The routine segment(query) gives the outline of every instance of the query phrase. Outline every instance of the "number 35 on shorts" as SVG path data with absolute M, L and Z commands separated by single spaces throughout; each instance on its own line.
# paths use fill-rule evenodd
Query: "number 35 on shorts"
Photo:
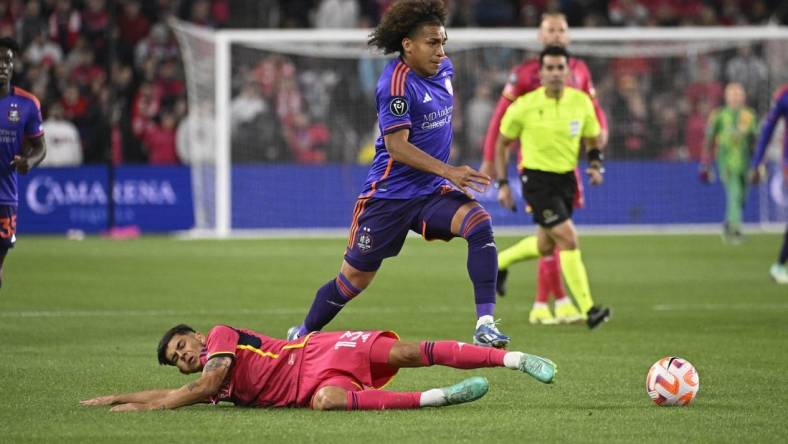
M 16 215 L 11 215 L 13 216 L 0 218 L 0 238 L 4 239 L 8 239 L 13 237 L 16 231 Z

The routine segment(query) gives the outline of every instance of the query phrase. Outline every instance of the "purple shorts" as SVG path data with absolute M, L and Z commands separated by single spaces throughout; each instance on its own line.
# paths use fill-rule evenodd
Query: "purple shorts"
M 362 271 L 376 271 L 385 258 L 396 256 L 400 251 L 409 230 L 419 233 L 427 240 L 439 239 L 447 241 L 456 236 L 451 231 L 452 217 L 461 206 L 474 201 L 465 194 L 446 186 L 432 194 L 405 200 L 381 199 L 363 197 L 358 199 L 355 208 L 344 259 L 355 268 Z
M 16 235 L 15 237 L 16 230 L 17 208 L 9 205 L 0 205 L 0 256 L 6 254 L 9 249 L 13 247 L 16 241 Z

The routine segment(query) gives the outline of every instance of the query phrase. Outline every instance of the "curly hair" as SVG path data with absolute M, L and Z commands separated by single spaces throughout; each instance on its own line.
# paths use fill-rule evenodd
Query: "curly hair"
M 17 41 L 10 37 L 4 37 L 0 39 L 0 47 L 9 48 L 16 56 L 20 51 L 20 47 Z
M 444 25 L 447 18 L 447 13 L 442 0 L 397 0 L 383 16 L 379 25 L 369 36 L 368 45 L 382 49 L 385 55 L 395 52 L 403 53 L 402 39 L 406 37 L 412 37 L 422 25 Z

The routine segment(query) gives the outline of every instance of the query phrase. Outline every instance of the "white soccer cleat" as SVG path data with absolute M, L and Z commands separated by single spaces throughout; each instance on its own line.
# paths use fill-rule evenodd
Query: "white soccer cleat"
M 770 273 L 773 279 L 779 284 L 788 284 L 788 271 L 785 265 L 781 264 L 773 264 L 770 269 Z

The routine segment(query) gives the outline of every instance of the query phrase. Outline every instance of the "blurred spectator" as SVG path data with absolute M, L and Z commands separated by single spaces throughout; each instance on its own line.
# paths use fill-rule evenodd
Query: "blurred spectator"
M 612 0 L 608 6 L 608 13 L 611 24 L 615 26 L 643 26 L 647 23 L 649 16 L 649 12 L 646 8 L 635 0 Z
M 158 67 L 158 72 L 154 83 L 154 87 L 160 94 L 162 102 L 166 104 L 173 104 L 179 96 L 184 95 L 186 90 L 185 85 L 179 72 L 177 63 L 175 59 L 168 59 L 162 61 Z
M 161 96 L 158 90 L 150 83 L 146 82 L 140 86 L 133 101 L 131 111 L 131 124 L 134 135 L 140 138 L 143 136 L 149 126 L 153 123 L 153 119 L 158 115 L 161 108 Z
M 69 83 L 64 90 L 63 95 L 59 103 L 62 107 L 64 111 L 64 117 L 73 122 L 78 128 L 81 137 L 83 137 L 87 128 L 87 123 L 86 119 L 88 115 L 89 105 L 88 101 L 80 92 L 79 88 L 74 84 Z
M 63 53 L 60 47 L 49 39 L 46 30 L 36 35 L 31 43 L 27 47 L 24 53 L 25 60 L 31 64 L 49 66 L 60 64 L 63 59 Z
M 232 99 L 230 106 L 230 110 L 232 129 L 234 132 L 239 125 L 246 124 L 253 121 L 262 113 L 267 112 L 268 106 L 262 98 L 259 86 L 255 83 L 251 82 L 247 82 L 243 86 L 239 95 Z
M 741 84 L 744 88 L 751 101 L 751 105 L 759 112 L 765 112 L 769 105 L 768 74 L 768 68 L 765 61 L 753 52 L 751 45 L 746 44 L 739 47 L 736 56 L 729 60 L 725 68 L 725 72 L 727 81 Z
M 685 95 L 690 102 L 696 102 L 703 98 L 710 100 L 714 107 L 721 103 L 723 88 L 720 72 L 720 62 L 708 56 L 701 56 L 693 63 L 689 63 L 687 67 L 690 74 L 689 78 L 694 79 L 686 88 Z
M 49 37 L 60 46 L 64 52 L 68 52 L 74 45 L 79 35 L 81 28 L 81 19 L 80 15 L 76 10 L 72 8 L 71 0 L 56 0 L 54 10 L 50 16 L 49 21 Z
M 140 5 L 137 1 L 131 0 L 126 0 L 122 5 L 121 10 L 117 19 L 119 32 L 118 41 L 118 45 L 119 57 L 126 62 L 132 62 L 135 45 L 148 35 L 150 28 L 150 23 L 148 19 L 140 13 Z
M 355 0 L 320 0 L 319 5 L 315 13 L 315 28 L 354 28 L 358 27 L 360 19 L 360 12 L 359 3 Z
M 22 48 L 27 47 L 39 34 L 48 32 L 48 26 L 46 21 L 41 14 L 41 3 L 37 0 L 30 0 L 25 4 L 24 14 L 16 24 L 16 34 L 19 42 Z
M 687 148 L 687 160 L 698 162 L 702 160 L 703 146 L 708 118 L 713 110 L 714 106 L 709 100 L 702 99 L 693 106 L 690 113 L 686 118 L 685 139 L 685 144 Z
M 110 156 L 110 149 L 112 145 L 112 116 L 118 105 L 114 103 L 110 88 L 104 82 L 94 82 L 91 86 L 92 94 L 94 98 L 86 118 L 88 129 L 83 140 L 83 147 L 84 159 L 86 163 L 93 163 L 106 162 Z M 121 150 L 119 149 L 119 159 L 122 159 Z
M 647 131 L 649 124 L 649 112 L 645 98 L 640 89 L 639 78 L 628 74 L 618 79 L 616 88 L 613 92 L 611 105 L 612 127 L 611 141 L 609 145 L 617 158 L 628 157 L 643 157 L 648 155 L 647 148 Z
M 46 156 L 41 165 L 47 167 L 54 167 L 77 166 L 81 164 L 83 156 L 81 143 L 79 134 L 75 125 L 70 121 L 65 119 L 63 109 L 60 104 L 54 103 L 48 111 L 48 117 L 43 123 L 43 130 L 46 136 L 47 151 Z
M 94 52 L 87 48 L 82 48 L 71 52 L 76 56 L 75 60 L 76 64 L 73 66 L 69 80 L 79 86 L 81 89 L 86 90 L 89 84 L 96 79 L 102 79 L 106 77 L 103 69 L 94 63 Z
M 153 25 L 148 36 L 141 40 L 137 45 L 135 49 L 135 62 L 134 66 L 138 69 L 142 69 L 145 61 L 151 60 L 155 63 L 160 63 L 162 60 L 178 58 L 179 54 L 177 44 L 167 26 L 162 23 L 158 23 Z
M 5 1 L 0 2 L 0 36 L 4 37 L 7 36 L 13 36 L 14 29 L 15 25 L 15 18 L 11 6 L 11 2 Z
M 212 16 L 211 12 L 211 2 L 207 0 L 196 0 L 192 2 L 188 18 L 188 20 L 198 25 L 213 28 L 217 27 L 217 23 Z
M 176 117 L 171 111 L 167 110 L 162 112 L 160 116 L 147 125 L 142 136 L 142 140 L 148 154 L 148 163 L 152 165 L 174 165 L 179 163 L 176 150 Z
M 465 111 L 467 124 L 466 129 L 467 144 L 469 145 L 469 151 L 472 152 L 478 151 L 483 146 L 487 128 L 495 106 L 490 88 L 486 83 L 481 83 L 475 88 L 474 95 L 468 103 Z
M 298 113 L 293 116 L 293 123 L 285 130 L 285 138 L 292 152 L 293 160 L 299 163 L 311 164 L 322 163 L 326 162 L 326 156 L 325 149 L 330 137 L 328 129 L 323 124 L 311 124 L 308 115 L 304 113 Z
M 112 26 L 110 15 L 106 8 L 106 0 L 86 0 L 85 8 L 82 14 L 82 30 L 83 34 L 91 44 L 92 49 L 96 60 L 102 65 L 106 63 L 109 56 L 107 53 L 110 28 Z
M 280 1 L 281 21 L 281 28 L 305 28 L 309 27 L 309 17 L 314 0 L 288 0 L 286 1 Z

